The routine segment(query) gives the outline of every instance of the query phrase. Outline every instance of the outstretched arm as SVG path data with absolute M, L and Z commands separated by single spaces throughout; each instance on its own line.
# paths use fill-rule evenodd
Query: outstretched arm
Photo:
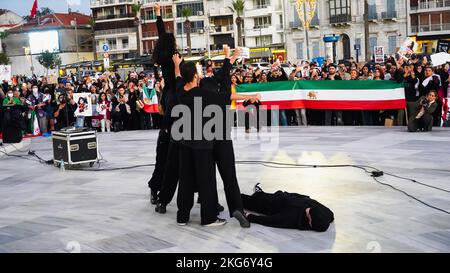
M 164 35 L 166 34 L 165 30 L 164 23 L 161 16 L 161 8 L 159 3 L 156 3 L 155 6 L 155 10 L 157 18 L 157 23 L 156 21 L 157 26 L 158 34 L 159 39 L 163 39 Z

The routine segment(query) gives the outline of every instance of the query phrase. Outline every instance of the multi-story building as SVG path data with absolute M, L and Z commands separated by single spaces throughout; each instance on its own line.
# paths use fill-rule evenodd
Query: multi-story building
M 15 13 L 9 10 L 4 9 L 0 9 L 0 33 L 2 33 L 11 28 L 23 23 L 23 18 Z M 2 42 L 2 36 L 0 36 L 0 53 L 4 52 L 3 51 L 4 45 Z
M 419 51 L 429 54 L 434 53 L 437 49 L 440 43 L 445 42 L 447 50 L 448 52 L 450 49 L 448 46 L 450 43 L 450 0 L 407 0 L 409 13 L 408 20 L 408 32 L 410 36 L 415 36 L 416 40 L 419 44 Z
M 317 0 L 315 16 L 312 20 L 310 28 L 306 32 L 297 13 L 295 1 L 291 0 L 285 0 L 289 6 L 286 10 L 288 11 L 289 29 L 287 32 L 287 43 L 288 59 L 292 61 L 309 58 L 324 57 L 328 58 L 333 56 L 327 48 L 329 43 L 325 44 L 323 40 L 324 36 L 339 35 L 339 40 L 336 44 L 336 59 L 339 60 L 358 57 L 359 61 L 365 61 L 364 32 L 364 1 L 356 0 Z M 385 54 L 389 55 L 395 53 L 407 37 L 407 17 L 406 0 L 368 0 L 369 6 L 368 18 L 369 20 L 369 52 L 372 57 L 373 51 L 375 46 L 384 46 Z M 361 50 L 355 51 L 355 45 L 359 45 Z
M 84 61 L 89 61 L 93 60 L 93 40 L 91 27 L 90 23 L 91 17 L 86 15 L 74 12 L 68 13 L 55 13 L 40 17 L 7 30 L 7 35 L 3 41 L 5 51 L 11 62 L 12 70 L 12 74 L 16 75 L 18 74 L 29 75 L 33 73 L 39 76 L 45 74 L 46 69 L 38 63 L 38 58 L 42 51 L 48 50 L 58 52 L 63 65 Z M 57 71 L 50 71 L 49 74 L 57 74 Z
M 284 61 L 285 55 L 285 50 L 286 36 L 285 38 L 286 20 L 285 15 L 291 8 L 285 0 L 251 0 L 245 2 L 243 34 L 244 34 L 244 45 L 251 48 L 251 58 L 272 58 L 272 53 L 279 53 L 278 57 Z
M 91 5 L 92 15 L 95 22 L 94 30 L 96 50 L 96 58 L 101 59 L 103 55 L 103 45 L 108 43 L 110 57 L 112 60 L 130 58 L 138 56 L 137 31 L 139 22 L 136 22 L 136 15 L 133 14 L 132 5 L 138 2 L 135 0 L 91 0 Z
M 174 33 L 174 21 L 173 0 L 142 0 L 141 19 L 141 25 L 140 38 L 141 44 L 142 54 L 146 55 L 151 53 L 155 46 L 158 36 L 156 22 L 156 14 L 154 8 L 154 4 L 158 1 L 161 5 L 161 14 L 164 21 L 164 25 L 167 33 L 168 32 Z

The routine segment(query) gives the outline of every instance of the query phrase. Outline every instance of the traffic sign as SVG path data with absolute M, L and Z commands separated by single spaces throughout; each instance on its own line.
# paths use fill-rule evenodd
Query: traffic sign
M 103 58 L 109 58 L 109 54 L 110 53 L 107 52 L 103 53 Z
M 107 44 L 103 44 L 103 46 L 102 47 L 104 52 L 108 52 L 109 50 L 109 45 Z

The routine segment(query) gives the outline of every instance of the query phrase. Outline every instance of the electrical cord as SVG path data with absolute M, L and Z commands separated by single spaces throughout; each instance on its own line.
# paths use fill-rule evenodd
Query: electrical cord
M 450 212 L 438 207 L 433 206 L 419 199 L 412 195 L 389 184 L 379 181 L 376 177 L 372 177 L 375 181 L 382 185 L 389 187 L 399 192 L 400 192 L 409 197 L 426 206 L 431 208 L 442 212 L 450 215 Z
M 420 182 L 416 180 L 395 175 L 390 173 L 386 173 L 374 167 L 365 165 L 339 164 L 332 165 L 308 164 L 285 163 L 269 161 L 236 161 L 235 164 L 244 164 L 253 165 L 258 164 L 266 167 L 282 169 L 291 168 L 338 168 L 351 167 L 361 169 L 366 173 L 370 173 L 372 178 L 378 183 L 391 188 L 394 190 L 399 192 L 428 207 L 450 215 L 450 212 L 438 207 L 429 204 L 412 195 L 389 184 L 381 182 L 376 178 L 385 175 L 383 174 L 401 179 L 408 180 L 418 184 L 438 190 L 450 193 L 450 191 Z M 90 169 L 71 169 L 75 171 L 92 171 L 96 172 L 101 171 L 112 171 L 133 169 L 137 168 L 155 166 L 154 163 L 147 164 L 135 165 L 123 167 Z M 35 152 L 30 150 L 28 154 L 38 158 L 38 162 L 46 164 L 53 164 L 53 160 L 45 160 L 38 156 Z M 14 156 L 29 160 L 34 160 L 20 155 L 8 155 L 6 152 L 0 151 L 1 152 L 9 156 Z M 100 160 L 104 160 L 102 154 Z M 367 170 L 372 168 L 372 171 Z

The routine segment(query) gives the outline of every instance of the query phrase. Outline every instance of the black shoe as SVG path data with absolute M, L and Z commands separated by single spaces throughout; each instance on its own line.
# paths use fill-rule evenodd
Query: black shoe
M 157 192 L 151 189 L 150 192 L 150 201 L 152 205 L 153 203 L 153 205 L 157 204 L 158 196 L 157 197 Z
M 244 216 L 242 212 L 238 210 L 237 210 L 232 213 L 232 216 L 238 220 L 240 224 L 240 226 L 244 228 L 248 228 L 250 227 L 250 223 L 248 219 Z
M 261 184 L 260 183 L 256 183 L 254 187 L 254 191 L 255 193 L 258 192 L 263 192 L 262 188 L 260 186 Z
M 224 207 L 219 203 L 217 205 L 217 209 L 218 213 L 223 212 L 224 211 Z
M 155 206 L 155 211 L 161 214 L 165 214 L 166 212 L 166 205 L 161 203 L 158 203 L 156 207 Z

